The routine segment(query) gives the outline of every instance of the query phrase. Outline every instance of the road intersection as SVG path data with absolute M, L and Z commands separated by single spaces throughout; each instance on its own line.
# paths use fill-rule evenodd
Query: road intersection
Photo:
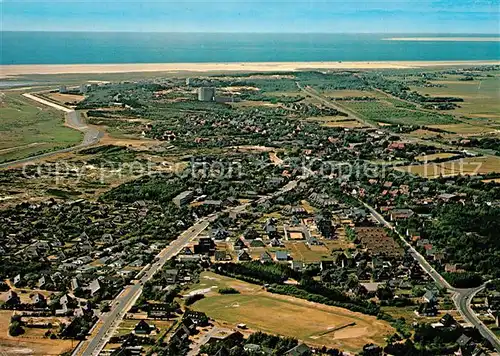
M 500 341 L 496 335 L 480 320 L 471 308 L 471 300 L 477 293 L 485 288 L 486 283 L 479 287 L 467 289 L 460 289 L 452 287 L 427 261 L 396 229 L 393 225 L 389 222 L 379 213 L 372 207 L 365 203 L 362 204 L 369 210 L 371 214 L 379 223 L 395 232 L 413 257 L 420 265 L 423 270 L 441 287 L 452 293 L 452 298 L 458 311 L 467 322 L 475 326 L 484 338 L 488 340 L 499 353 L 500 351 Z

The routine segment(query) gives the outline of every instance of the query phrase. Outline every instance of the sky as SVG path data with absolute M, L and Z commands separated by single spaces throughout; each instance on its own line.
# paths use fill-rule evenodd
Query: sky
M 258 0 L 176 0 L 40 0 L 0 0 L 1 19 L 0 24 L 3 31 L 116 31 L 139 32 L 207 32 L 336 33 L 477 33 L 500 34 L 500 0 L 388 0 L 384 1 L 370 0 L 312 0 L 306 1 Z

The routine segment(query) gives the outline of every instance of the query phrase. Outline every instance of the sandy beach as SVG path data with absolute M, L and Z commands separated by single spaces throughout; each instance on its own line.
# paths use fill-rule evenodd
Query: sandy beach
M 0 65 L 0 78 L 5 78 L 26 75 L 40 74 L 44 75 L 63 74 L 86 74 L 109 73 L 152 72 L 226 72 L 230 71 L 249 72 L 294 71 L 309 69 L 319 69 L 323 70 L 334 69 L 403 69 L 427 67 L 439 67 L 473 65 L 499 65 L 500 61 L 381 61 L 379 62 L 269 62 L 247 63 L 147 63 L 125 64 L 82 64 L 60 65 Z
M 389 41 L 430 41 L 453 42 L 500 42 L 500 37 L 396 37 L 392 38 L 388 38 L 382 39 Z

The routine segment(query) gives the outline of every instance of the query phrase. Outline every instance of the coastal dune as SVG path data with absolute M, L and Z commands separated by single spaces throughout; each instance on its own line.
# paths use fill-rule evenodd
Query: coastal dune
M 69 64 L 37 65 L 0 65 L 0 78 L 5 78 L 26 75 L 39 74 L 43 75 L 64 74 L 87 74 L 110 73 L 151 72 L 223 72 L 231 71 L 250 72 L 293 71 L 311 69 L 327 70 L 332 69 L 399 69 L 472 65 L 499 65 L 500 61 L 406 61 L 342 62 L 273 62 L 235 63 L 151 63 L 107 64 Z

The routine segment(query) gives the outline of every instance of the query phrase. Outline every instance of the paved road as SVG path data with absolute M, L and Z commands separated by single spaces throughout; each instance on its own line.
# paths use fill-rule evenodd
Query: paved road
M 454 297 L 453 295 L 453 299 L 457 307 L 464 319 L 476 327 L 484 338 L 488 340 L 492 344 L 496 351 L 500 353 L 500 341 L 498 337 L 481 321 L 471 307 L 471 302 L 475 295 L 486 287 L 484 283 L 483 285 L 477 288 L 470 289 L 466 290 L 456 290 Z
M 401 240 L 408 249 L 410 253 L 423 269 L 440 287 L 444 288 L 453 293 L 452 298 L 457 308 L 457 309 L 465 320 L 476 327 L 483 337 L 489 341 L 498 352 L 500 352 L 500 341 L 496 335 L 489 329 L 483 323 L 474 312 L 471 307 L 471 300 L 478 292 L 485 288 L 486 283 L 479 287 L 467 289 L 460 289 L 452 287 L 426 260 L 416 249 L 411 246 L 401 234 L 397 231 L 393 225 L 384 219 L 384 217 L 373 208 L 367 204 L 363 203 L 365 207 L 369 210 L 371 214 L 378 222 L 392 230 L 395 231 Z
M 213 221 L 222 213 L 233 211 L 242 211 L 248 207 L 251 203 L 246 203 L 239 206 L 226 209 L 218 214 L 212 214 L 199 220 L 199 222 L 184 232 L 157 255 L 157 260 L 145 273 L 138 283 L 126 287 L 111 304 L 112 310 L 101 318 L 103 324 L 95 336 L 87 343 L 82 343 L 71 355 L 95 356 L 99 354 L 129 309 L 135 302 L 141 294 L 144 283 L 152 278 L 155 273 L 162 268 L 166 261 L 177 255 L 180 250 L 193 240 Z M 282 194 L 293 189 L 297 186 L 298 181 L 292 181 L 270 196 L 258 199 L 259 203 Z M 81 348 L 85 348 L 82 354 Z
M 297 87 L 310 96 L 321 102 L 326 106 L 345 113 L 348 114 L 348 117 L 357 121 L 368 127 L 376 128 L 377 129 L 381 129 L 378 126 L 368 121 L 361 118 L 349 109 L 344 107 L 340 107 L 332 102 L 332 101 L 326 98 L 319 93 L 314 89 L 308 86 L 304 87 L 298 82 L 296 82 Z
M 214 326 L 196 342 L 187 354 L 186 356 L 197 356 L 199 353 L 201 346 L 202 346 L 213 336 L 218 333 L 221 329 L 218 329 L 220 328 Z
M 81 143 L 75 146 L 25 158 L 0 164 L 0 168 L 6 168 L 20 164 L 29 162 L 44 158 L 50 157 L 58 154 L 70 152 L 82 148 L 99 143 L 100 140 L 103 136 L 104 132 L 97 129 L 97 128 L 88 126 L 84 123 L 79 112 L 63 106 L 38 97 L 30 93 L 26 93 L 22 95 L 29 99 L 30 99 L 64 112 L 66 125 L 74 129 L 84 133 L 84 137 Z
M 162 268 L 166 261 L 174 256 L 185 246 L 200 234 L 209 224 L 210 218 L 205 218 L 181 234 L 177 239 L 173 241 L 157 255 L 157 261 L 152 264 L 146 271 L 141 279 L 134 285 L 127 286 L 111 304 L 111 311 L 101 317 L 102 325 L 95 336 L 85 345 L 82 343 L 84 349 L 81 354 L 85 356 L 91 356 L 98 355 L 109 339 L 127 312 L 134 304 L 142 292 L 143 284 L 147 281 L 152 278 L 155 273 Z M 76 355 L 81 350 L 75 350 L 72 355 Z

